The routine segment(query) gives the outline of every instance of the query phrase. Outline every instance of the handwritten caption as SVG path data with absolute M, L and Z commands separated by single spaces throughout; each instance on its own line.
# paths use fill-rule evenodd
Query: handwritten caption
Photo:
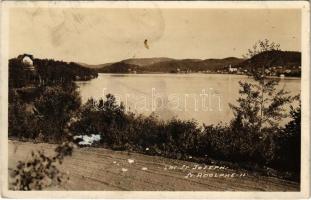
M 192 166 L 187 165 L 183 165 L 179 166 L 175 165 L 165 165 L 164 170 L 169 171 L 182 171 L 186 172 L 184 178 L 238 178 L 247 176 L 247 173 L 241 172 L 243 173 L 231 172 L 230 172 L 229 168 L 225 166 L 209 165 L 200 165 L 196 164 Z

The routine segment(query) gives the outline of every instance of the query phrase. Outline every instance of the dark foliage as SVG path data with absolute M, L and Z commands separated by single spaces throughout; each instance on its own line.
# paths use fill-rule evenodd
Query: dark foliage
M 206 155 L 215 159 L 239 163 L 252 163 L 258 166 L 267 166 L 297 174 L 300 163 L 286 158 L 287 154 L 283 153 L 289 151 L 288 147 L 292 148 L 293 159 L 298 155 L 300 131 L 294 126 L 300 126 L 300 122 L 292 113 L 293 121 L 284 128 L 274 126 L 269 128 L 265 127 L 260 130 L 257 126 L 250 125 L 250 122 L 245 122 L 240 114 L 233 119 L 229 125 L 205 126 L 203 128 L 199 126 L 193 121 L 185 121 L 174 119 L 167 121 L 161 121 L 152 115 L 148 117 L 138 116 L 132 113 L 126 113 L 122 105 L 117 104 L 113 96 L 108 95 L 106 100 L 96 101 L 92 99 L 87 102 L 82 108 L 80 119 L 71 126 L 71 131 L 76 134 L 80 135 L 101 134 L 101 139 L 100 146 L 120 150 L 130 150 L 152 155 L 159 155 L 172 158 L 183 159 L 188 159 L 189 156 L 206 159 Z M 288 132 L 288 136 L 284 137 L 284 132 Z
M 34 97 L 33 101 L 26 101 L 20 94 L 20 89 L 11 89 L 9 95 L 9 136 L 21 139 L 36 139 L 40 138 L 41 140 L 51 142 L 62 141 L 64 133 L 70 121 L 80 107 L 81 101 L 78 93 L 77 93 L 75 84 L 71 83 L 67 85 L 58 85 L 36 88 L 38 89 L 32 89 L 28 92 L 30 96 Z
M 299 52 L 288 51 L 274 50 L 270 50 L 272 51 L 268 51 L 262 52 L 256 55 L 245 61 L 241 65 L 245 64 L 247 66 L 259 67 L 263 65 L 264 64 L 268 64 L 269 67 L 278 66 L 301 66 L 301 53 Z M 266 63 L 266 60 L 268 60 L 268 63 Z
M 98 72 L 105 73 L 130 73 L 134 71 L 139 72 L 143 71 L 142 70 L 138 65 L 126 63 L 127 62 L 120 62 L 114 63 L 110 65 L 104 67 L 100 69 L 98 69 Z
M 302 65 L 301 64 L 301 53 L 299 52 L 286 51 L 276 50 L 272 50 L 268 51 L 264 51 L 252 56 L 252 57 L 242 62 L 237 64 L 235 67 L 246 69 L 249 71 L 260 71 L 263 65 L 265 68 L 270 70 L 274 67 L 278 67 L 279 68 L 273 70 L 276 71 L 277 76 L 281 75 L 279 74 L 283 74 L 286 76 L 300 77 L 301 75 L 301 69 L 297 68 Z M 291 70 L 288 73 L 287 70 Z
M 61 141 L 64 135 L 64 131 L 71 119 L 79 108 L 81 103 L 79 95 L 76 91 L 74 85 L 70 85 L 65 87 L 61 86 L 45 87 L 40 96 L 34 100 L 34 105 L 36 109 L 36 116 L 40 119 L 38 123 L 39 133 L 42 134 L 45 141 Z
M 69 83 L 76 80 L 89 80 L 98 76 L 95 70 L 84 67 L 76 63 L 71 62 L 69 63 L 61 61 L 56 61 L 52 59 L 33 59 L 33 65 L 35 69 L 33 72 L 25 70 L 25 65 L 21 59 L 22 55 L 17 58 L 9 59 L 9 87 L 12 88 L 28 87 L 32 85 L 34 86 L 43 85 L 60 84 Z
M 31 106 L 30 105 L 25 103 L 18 93 L 14 90 L 10 90 L 9 97 L 8 123 L 8 133 L 9 137 L 16 137 L 21 139 L 24 138 L 35 138 L 39 135 L 36 129 L 39 119 L 32 113 L 28 111 L 27 112 L 27 107 Z
M 121 150 L 130 149 L 144 152 L 147 147 L 155 154 L 179 155 L 188 154 L 196 151 L 196 138 L 200 131 L 195 122 L 191 121 L 183 121 L 175 119 L 166 122 L 158 120 L 156 117 L 152 116 L 147 117 L 137 116 L 132 113 L 126 113 L 122 105 L 117 105 L 113 96 L 107 94 L 107 100 L 105 101 L 101 100 L 97 102 L 92 99 L 87 102 L 82 108 L 81 117 L 77 122 L 72 125 L 71 130 L 74 133 L 79 135 L 84 134 L 100 134 L 102 139 L 101 144 L 104 146 Z
M 298 174 L 300 174 L 301 152 L 301 107 L 299 107 L 295 109 L 291 107 L 291 116 L 292 120 L 286 125 L 280 134 L 276 135 L 275 135 L 277 143 L 276 146 L 278 147 L 277 150 L 276 155 L 278 158 L 275 162 L 271 163 L 276 166 L 281 167 L 281 166 L 297 173 Z M 300 178 L 300 176 L 297 177 Z M 282 147 L 284 148 L 279 148 Z
M 34 65 L 39 67 L 38 68 L 38 73 L 41 77 L 41 80 L 45 83 L 65 82 L 69 82 L 78 80 L 85 81 L 97 77 L 97 73 L 96 71 L 89 68 L 83 67 L 77 63 L 71 62 L 56 61 L 51 59 L 34 59 Z

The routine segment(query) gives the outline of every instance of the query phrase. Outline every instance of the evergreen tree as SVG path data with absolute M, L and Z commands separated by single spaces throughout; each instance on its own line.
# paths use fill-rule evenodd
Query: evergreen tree
M 271 64 L 268 59 L 265 59 L 261 68 L 252 68 L 250 71 L 250 75 L 253 81 L 239 81 L 240 87 L 239 92 L 240 96 L 237 101 L 238 105 L 229 104 L 234 112 L 235 118 L 240 120 L 243 127 L 247 127 L 252 131 L 259 133 L 259 137 L 262 137 L 263 129 L 270 131 L 279 127 L 280 121 L 288 116 L 286 110 L 286 106 L 294 100 L 289 94 L 290 93 L 282 89 L 277 89 L 280 80 L 273 78 L 268 78 L 266 75 L 266 70 Z M 248 50 L 247 56 L 252 57 L 262 52 L 279 50 L 280 45 L 265 39 L 265 40 L 257 42 L 252 48 Z

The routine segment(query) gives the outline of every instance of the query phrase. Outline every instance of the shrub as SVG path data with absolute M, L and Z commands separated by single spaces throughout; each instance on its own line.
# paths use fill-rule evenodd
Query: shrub
M 83 135 L 100 134 L 102 139 L 99 145 L 110 148 L 121 150 L 129 150 L 136 151 L 153 155 L 161 155 L 166 157 L 183 159 L 190 155 L 197 157 L 203 158 L 207 155 L 211 157 L 223 160 L 240 163 L 255 163 L 262 166 L 269 166 L 284 170 L 291 170 L 294 168 L 286 167 L 282 167 L 281 164 L 288 166 L 289 159 L 285 158 L 289 153 L 283 154 L 290 147 L 295 147 L 293 155 L 298 155 L 297 150 L 297 141 L 299 141 L 297 133 L 297 127 L 301 125 L 297 117 L 284 128 L 276 127 L 265 127 L 258 131 L 258 127 L 244 121 L 245 117 L 238 112 L 235 118 L 227 125 L 220 124 L 201 127 L 194 121 L 185 121 L 177 119 L 172 119 L 168 121 L 161 121 L 154 114 L 147 117 L 140 115 L 136 115 L 130 112 L 126 112 L 122 105 L 117 105 L 115 98 L 111 95 L 107 95 L 107 99 L 96 101 L 92 99 L 87 102 L 82 108 L 79 119 L 72 126 L 72 132 L 76 134 Z M 283 135 L 284 129 L 288 132 L 287 136 Z M 296 112 L 292 111 L 292 116 L 297 116 Z
M 68 125 L 68 124 L 71 119 L 75 114 L 75 112 L 79 109 L 81 102 L 79 95 L 75 90 L 74 85 L 70 85 L 64 86 L 57 85 L 55 86 L 51 86 L 45 87 L 42 93 L 39 97 L 34 100 L 34 105 L 36 109 L 36 114 L 39 119 L 38 124 L 40 132 L 43 134 L 45 141 L 53 141 L 53 142 L 61 140 L 64 138 L 64 131 Z
M 107 101 L 99 100 L 98 102 L 92 99 L 89 100 L 81 109 L 80 117 L 78 122 L 74 123 L 71 128 L 72 132 L 76 135 L 83 135 L 100 134 L 102 139 L 101 143 L 104 143 L 112 147 L 120 148 L 117 146 L 121 146 L 127 141 L 127 135 L 128 135 L 125 131 L 127 127 L 128 121 L 127 117 L 124 110 L 124 106 L 118 106 L 115 99 L 112 95 L 107 95 Z
M 19 94 L 15 91 L 10 90 L 9 94 L 8 125 L 8 136 L 11 137 L 15 137 L 20 139 L 27 138 L 31 138 L 33 139 L 37 137 L 38 133 L 37 125 L 38 121 L 38 119 L 33 113 L 29 112 L 26 108 L 27 106 L 21 98 Z
M 195 121 L 184 121 L 175 119 L 165 122 L 158 119 L 153 115 L 146 117 L 140 115 L 136 116 L 134 113 L 126 112 L 122 105 L 117 105 L 115 98 L 112 95 L 108 94 L 105 101 L 103 100 L 96 101 L 91 99 L 82 107 L 80 117 L 78 121 L 72 125 L 71 131 L 77 135 L 83 135 L 100 134 L 102 139 L 100 143 L 114 149 L 124 150 L 127 149 L 140 151 L 144 151 L 145 148 L 150 148 L 150 152 L 154 154 L 165 154 L 176 157 L 177 154 L 194 154 L 197 150 L 197 143 L 200 130 Z
M 256 135 L 252 134 L 248 128 L 239 125 L 239 123 L 235 121 L 232 121 L 229 126 L 223 125 L 220 124 L 216 126 L 212 125 L 204 127 L 204 131 L 202 136 L 200 140 L 200 155 L 208 155 L 214 158 L 225 160 L 233 162 L 254 162 L 258 163 L 262 160 L 259 153 L 260 147 L 260 139 Z
M 20 94 L 20 90 L 12 89 L 9 90 L 9 137 L 16 137 L 20 139 L 26 138 L 31 139 L 37 139 L 40 135 L 45 142 L 61 142 L 65 137 L 64 131 L 68 126 L 73 117 L 76 113 L 80 106 L 81 102 L 79 95 L 76 91 L 74 84 L 68 84 L 66 85 L 57 85 L 44 87 L 33 90 L 31 95 L 34 96 L 34 100 L 30 101 L 24 98 Z
M 300 106 L 297 108 L 291 108 L 291 116 L 292 120 L 286 125 L 278 135 L 275 135 L 275 139 L 277 147 L 276 150 L 276 158 L 272 164 L 274 167 L 289 170 L 294 172 L 299 175 L 300 174 L 301 160 L 301 108 Z

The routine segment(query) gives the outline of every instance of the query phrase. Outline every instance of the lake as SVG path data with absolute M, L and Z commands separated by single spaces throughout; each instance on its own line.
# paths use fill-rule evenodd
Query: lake
M 222 122 L 228 122 L 233 118 L 233 113 L 229 106 L 229 103 L 234 104 L 239 96 L 239 81 L 252 81 L 249 77 L 241 75 L 223 74 L 128 74 L 100 74 L 97 78 L 89 81 L 77 82 L 83 103 L 92 97 L 96 99 L 104 98 L 107 93 L 114 94 L 118 102 L 123 102 L 127 110 L 137 113 L 147 115 L 153 113 L 161 119 L 166 120 L 175 117 L 180 119 L 189 120 L 194 119 L 200 123 L 211 124 L 216 124 Z M 300 94 L 300 78 L 285 78 L 280 81 L 278 88 L 284 88 L 289 91 L 292 95 Z

